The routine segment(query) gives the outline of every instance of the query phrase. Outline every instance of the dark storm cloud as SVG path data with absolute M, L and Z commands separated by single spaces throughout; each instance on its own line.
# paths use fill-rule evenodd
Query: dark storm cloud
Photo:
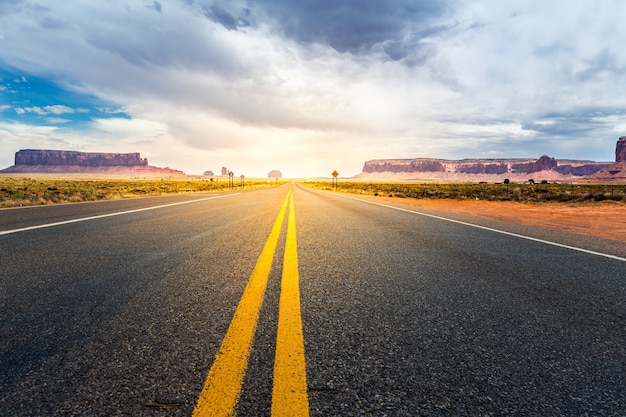
M 4 12 L 13 9 L 18 9 L 21 4 L 24 3 L 24 0 L 0 0 L 0 12 Z
M 239 10 L 239 15 L 236 17 L 229 11 L 216 3 L 213 3 L 209 5 L 203 6 L 204 13 L 206 17 L 221 25 L 228 30 L 235 30 L 242 27 L 247 27 L 251 24 L 247 21 L 246 17 L 249 13 L 248 9 L 243 9 Z
M 404 60 L 407 65 L 420 65 L 429 57 L 436 53 L 436 48 L 423 42 L 428 38 L 448 29 L 441 21 L 451 13 L 449 1 L 414 0 L 385 1 L 371 0 L 304 0 L 300 1 L 282 0 L 270 0 L 262 2 L 250 1 L 247 6 L 235 11 L 232 2 L 213 3 L 203 6 L 205 16 L 231 30 L 261 22 L 270 25 L 276 33 L 302 44 L 313 43 L 326 45 L 341 53 L 364 54 L 371 52 L 375 47 L 380 47 L 389 59 L 396 61 Z
M 595 130 L 604 125 L 607 118 L 614 117 L 624 117 L 626 115 L 623 109 L 607 108 L 596 108 L 580 109 L 575 112 L 550 112 L 531 121 L 521 122 L 521 128 L 529 131 L 533 131 L 548 137 L 580 137 L 591 134 Z
M 162 6 L 158 1 L 154 1 L 152 5 L 148 6 L 147 7 L 151 8 L 158 12 L 162 12 Z
M 263 3 L 263 7 L 267 13 L 286 35 L 301 42 L 312 42 L 325 43 L 340 52 L 357 52 L 388 41 L 398 41 L 417 32 L 427 33 L 433 22 L 447 11 L 446 2 L 435 2 L 428 0 L 381 1 L 375 0 L 349 0 L 340 2 L 333 0 L 309 0 L 301 1 L 279 0 L 271 0 Z
M 587 117 L 563 116 L 553 118 L 549 123 L 543 123 L 540 121 L 533 121 L 524 123 L 520 126 L 524 130 L 535 132 L 543 136 L 554 137 L 579 137 L 588 133 L 602 123 L 595 123 Z
M 596 55 L 589 59 L 585 60 L 585 68 L 575 74 L 576 78 L 581 82 L 585 82 L 609 75 L 620 76 L 626 72 L 626 68 L 618 63 L 619 61 L 614 53 L 606 49 L 598 51 Z

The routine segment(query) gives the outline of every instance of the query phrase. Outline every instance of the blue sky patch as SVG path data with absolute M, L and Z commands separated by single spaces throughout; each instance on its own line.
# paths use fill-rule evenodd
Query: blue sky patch
M 82 94 L 62 87 L 58 84 L 47 79 L 23 73 L 10 72 L 0 70 L 0 120 L 16 122 L 33 125 L 78 129 L 88 127 L 94 119 L 113 118 L 123 118 L 130 119 L 130 116 L 114 105 L 104 102 L 96 97 Z

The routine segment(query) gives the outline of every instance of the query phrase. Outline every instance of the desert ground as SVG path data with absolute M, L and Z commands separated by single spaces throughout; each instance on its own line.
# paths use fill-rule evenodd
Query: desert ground
M 543 203 L 539 204 L 533 203 L 498 202 L 475 200 L 422 199 L 378 197 L 376 201 L 388 201 L 449 212 L 477 216 L 510 222 L 557 230 L 618 241 L 626 242 L 626 203 L 602 202 L 590 204 L 576 204 L 572 205 Z
M 626 202 L 612 200 L 570 203 L 494 201 L 466 199 L 439 199 L 390 197 L 361 195 L 361 197 L 381 202 L 387 201 L 461 214 L 470 215 L 608 239 L 626 243 Z M 9 207 L 24 205 L 85 201 L 136 196 L 155 195 L 174 192 L 203 192 L 223 189 L 228 183 L 223 178 L 218 182 L 188 178 L 184 180 L 127 180 L 79 179 L 74 177 L 60 178 L 58 174 L 48 176 L 40 175 L 35 179 L 20 175 L 6 176 L 0 175 L 0 202 L 0 206 Z M 247 179 L 246 188 L 269 185 L 266 179 L 256 181 Z M 323 188 L 328 189 L 328 184 L 322 182 L 318 184 Z M 361 191 L 361 185 L 354 188 Z M 278 181 L 270 185 L 280 185 Z

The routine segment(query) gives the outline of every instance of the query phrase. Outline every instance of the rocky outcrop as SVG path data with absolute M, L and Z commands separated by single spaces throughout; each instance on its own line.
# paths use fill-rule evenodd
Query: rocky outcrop
M 111 166 L 124 166 L 128 167 L 143 166 L 147 166 L 149 161 L 145 158 L 141 158 L 139 153 L 90 153 L 74 151 L 50 150 L 28 150 L 19 150 L 15 155 L 15 165 L 51 165 L 74 166 L 96 167 Z
M 611 164 L 606 163 L 584 163 L 581 165 L 575 164 L 571 164 L 563 163 L 565 164 L 560 164 L 555 167 L 554 170 L 559 173 L 566 176 L 571 176 L 582 177 L 592 175 L 600 170 L 597 168 L 601 165 L 601 169 Z
M 277 170 L 273 170 L 268 173 L 268 178 L 273 179 L 283 179 L 281 171 Z
M 141 157 L 139 153 L 91 153 L 74 151 L 52 150 L 36 150 L 28 149 L 15 152 L 15 165 L 0 171 L 2 173 L 53 173 L 57 174 L 72 173 L 81 173 L 109 175 L 162 176 L 174 176 L 185 175 L 184 172 L 168 168 L 161 168 L 148 165 L 148 160 Z
M 445 172 L 445 167 L 444 160 L 430 159 L 392 159 L 390 160 L 374 160 L 366 162 L 363 169 L 362 173 L 372 173 L 393 172 L 397 173 L 402 172 Z
M 590 179 L 597 181 L 626 181 L 626 136 L 622 136 L 617 140 L 615 155 L 616 155 L 615 162 L 590 176 Z
M 621 136 L 618 140 L 616 147 L 616 157 L 615 162 L 618 163 L 622 162 L 626 162 L 626 136 Z
M 509 178 L 514 179 L 527 177 L 532 174 L 541 173 L 541 179 L 554 180 L 560 180 L 590 175 L 611 164 L 607 162 L 582 161 L 568 160 L 561 163 L 552 157 L 544 155 L 537 159 L 474 159 L 452 160 L 421 158 L 415 159 L 372 160 L 365 163 L 361 174 L 357 175 L 356 178 L 430 179 L 445 180 L 462 179 L 466 180 L 499 179 Z
M 543 155 L 538 159 L 534 162 L 511 164 L 511 172 L 530 173 L 551 170 L 557 167 L 558 164 L 555 158 L 552 158 L 546 155 Z
M 503 174 L 508 172 L 508 165 L 503 163 L 489 163 L 478 162 L 474 163 L 460 163 L 456 170 L 460 173 L 471 174 Z

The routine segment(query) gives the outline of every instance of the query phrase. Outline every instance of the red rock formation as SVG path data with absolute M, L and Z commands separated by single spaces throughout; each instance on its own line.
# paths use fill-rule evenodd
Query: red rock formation
M 281 171 L 277 170 L 273 170 L 268 173 L 268 178 L 273 179 L 283 179 Z
M 73 151 L 49 150 L 28 150 L 19 150 L 15 155 L 15 165 L 51 165 L 74 166 L 88 166 L 92 167 L 113 166 L 124 166 L 128 167 L 141 166 L 147 166 L 148 162 L 146 158 L 141 158 L 139 153 L 128 153 L 124 154 L 116 153 L 89 153 Z
M 387 178 L 439 179 L 443 180 L 450 179 L 503 179 L 507 177 L 523 177 L 533 173 L 542 173 L 542 179 L 559 180 L 589 175 L 599 171 L 610 164 L 606 162 L 580 161 L 570 160 L 564 161 L 565 165 L 561 166 L 555 158 L 544 155 L 537 159 L 475 159 L 451 160 L 420 158 L 416 159 L 392 159 L 367 161 L 364 165 L 362 173 L 355 177 L 360 178 Z
M 381 160 L 374 160 L 366 162 L 363 168 L 364 173 L 398 172 L 445 172 L 444 160 L 431 159 L 427 159 L 403 159 Z
M 507 164 L 501 163 L 485 163 L 481 161 L 475 161 L 477 162 L 463 163 L 459 164 L 456 168 L 456 172 L 468 174 L 502 174 L 507 173 L 509 168 Z
M 555 158 L 552 158 L 546 155 L 543 155 L 538 159 L 534 162 L 515 164 L 511 165 L 512 172 L 516 172 L 531 173 L 540 171 L 544 171 L 551 170 L 557 167 L 558 164 Z
M 626 162 L 626 136 L 621 136 L 618 140 L 616 147 L 616 157 L 615 162 L 617 163 L 622 162 Z
M 28 150 L 19 150 L 15 155 L 15 165 L 0 171 L 4 173 L 48 173 L 63 174 L 68 173 L 77 174 L 82 173 L 89 174 L 123 176 L 131 175 L 136 176 L 183 176 L 184 172 L 168 168 L 161 168 L 148 165 L 148 159 L 140 157 L 140 153 L 89 153 L 73 151 L 45 150 Z
M 615 163 L 604 168 L 591 176 L 589 177 L 593 180 L 598 181 L 626 181 L 626 136 L 622 136 L 617 141 L 615 154 L 616 156 Z

